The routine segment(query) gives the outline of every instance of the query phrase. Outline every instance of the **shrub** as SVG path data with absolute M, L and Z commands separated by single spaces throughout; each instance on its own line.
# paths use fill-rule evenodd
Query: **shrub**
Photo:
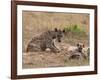
M 80 26 L 76 24 L 74 25 L 70 25 L 64 28 L 66 32 L 71 32 L 69 33 L 76 35 L 74 34 L 82 36 L 83 34 L 86 35 L 86 33 L 84 29 L 85 28 L 83 28 Z

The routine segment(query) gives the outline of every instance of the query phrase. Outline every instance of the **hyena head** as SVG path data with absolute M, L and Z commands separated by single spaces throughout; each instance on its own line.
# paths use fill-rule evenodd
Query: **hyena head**
M 65 30 L 62 30 L 55 28 L 56 40 L 59 42 L 61 42 L 61 38 L 62 38 L 65 32 Z
M 82 43 L 78 43 L 77 45 L 79 53 L 80 52 L 82 52 L 83 47 L 84 49 L 84 44 Z

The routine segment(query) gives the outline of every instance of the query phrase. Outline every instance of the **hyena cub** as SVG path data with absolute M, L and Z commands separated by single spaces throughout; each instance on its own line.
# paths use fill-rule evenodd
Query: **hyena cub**
M 63 31 L 59 29 L 59 31 L 56 27 L 54 30 L 51 30 L 44 32 L 38 36 L 37 36 L 33 38 L 32 39 L 28 44 L 26 52 L 27 50 L 27 52 L 40 51 L 44 51 L 48 48 L 51 50 L 49 51 L 55 52 L 59 52 L 59 49 L 55 46 L 54 42 L 55 38 L 58 42 L 61 42 L 61 38 L 63 37 L 63 33 L 66 31 L 64 29 Z
M 69 58 L 70 59 L 77 59 L 82 58 L 80 57 L 86 58 L 86 57 L 83 52 L 84 46 L 84 44 L 82 43 L 78 43 L 77 46 L 72 46 L 68 48 L 68 50 L 71 54 Z

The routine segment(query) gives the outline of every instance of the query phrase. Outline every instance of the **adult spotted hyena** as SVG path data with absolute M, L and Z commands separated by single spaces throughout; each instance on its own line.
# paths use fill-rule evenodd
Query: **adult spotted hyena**
M 44 51 L 48 48 L 51 50 L 49 51 L 55 52 L 59 52 L 59 49 L 55 46 L 54 42 L 55 38 L 58 42 L 61 42 L 61 38 L 63 37 L 63 32 L 64 34 L 65 30 L 60 30 L 59 28 L 59 31 L 56 27 L 54 30 L 51 30 L 44 32 L 38 36 L 32 38 L 32 39 L 28 44 L 26 52 L 27 50 L 27 52 L 40 51 Z

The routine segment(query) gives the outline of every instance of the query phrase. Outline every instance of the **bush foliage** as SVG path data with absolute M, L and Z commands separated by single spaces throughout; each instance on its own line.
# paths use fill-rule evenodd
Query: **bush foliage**
M 86 35 L 86 32 L 84 28 L 76 24 L 74 25 L 70 25 L 66 27 L 64 27 L 64 28 L 66 32 L 70 32 L 70 33 L 78 36 L 79 34 L 79 36 Z

